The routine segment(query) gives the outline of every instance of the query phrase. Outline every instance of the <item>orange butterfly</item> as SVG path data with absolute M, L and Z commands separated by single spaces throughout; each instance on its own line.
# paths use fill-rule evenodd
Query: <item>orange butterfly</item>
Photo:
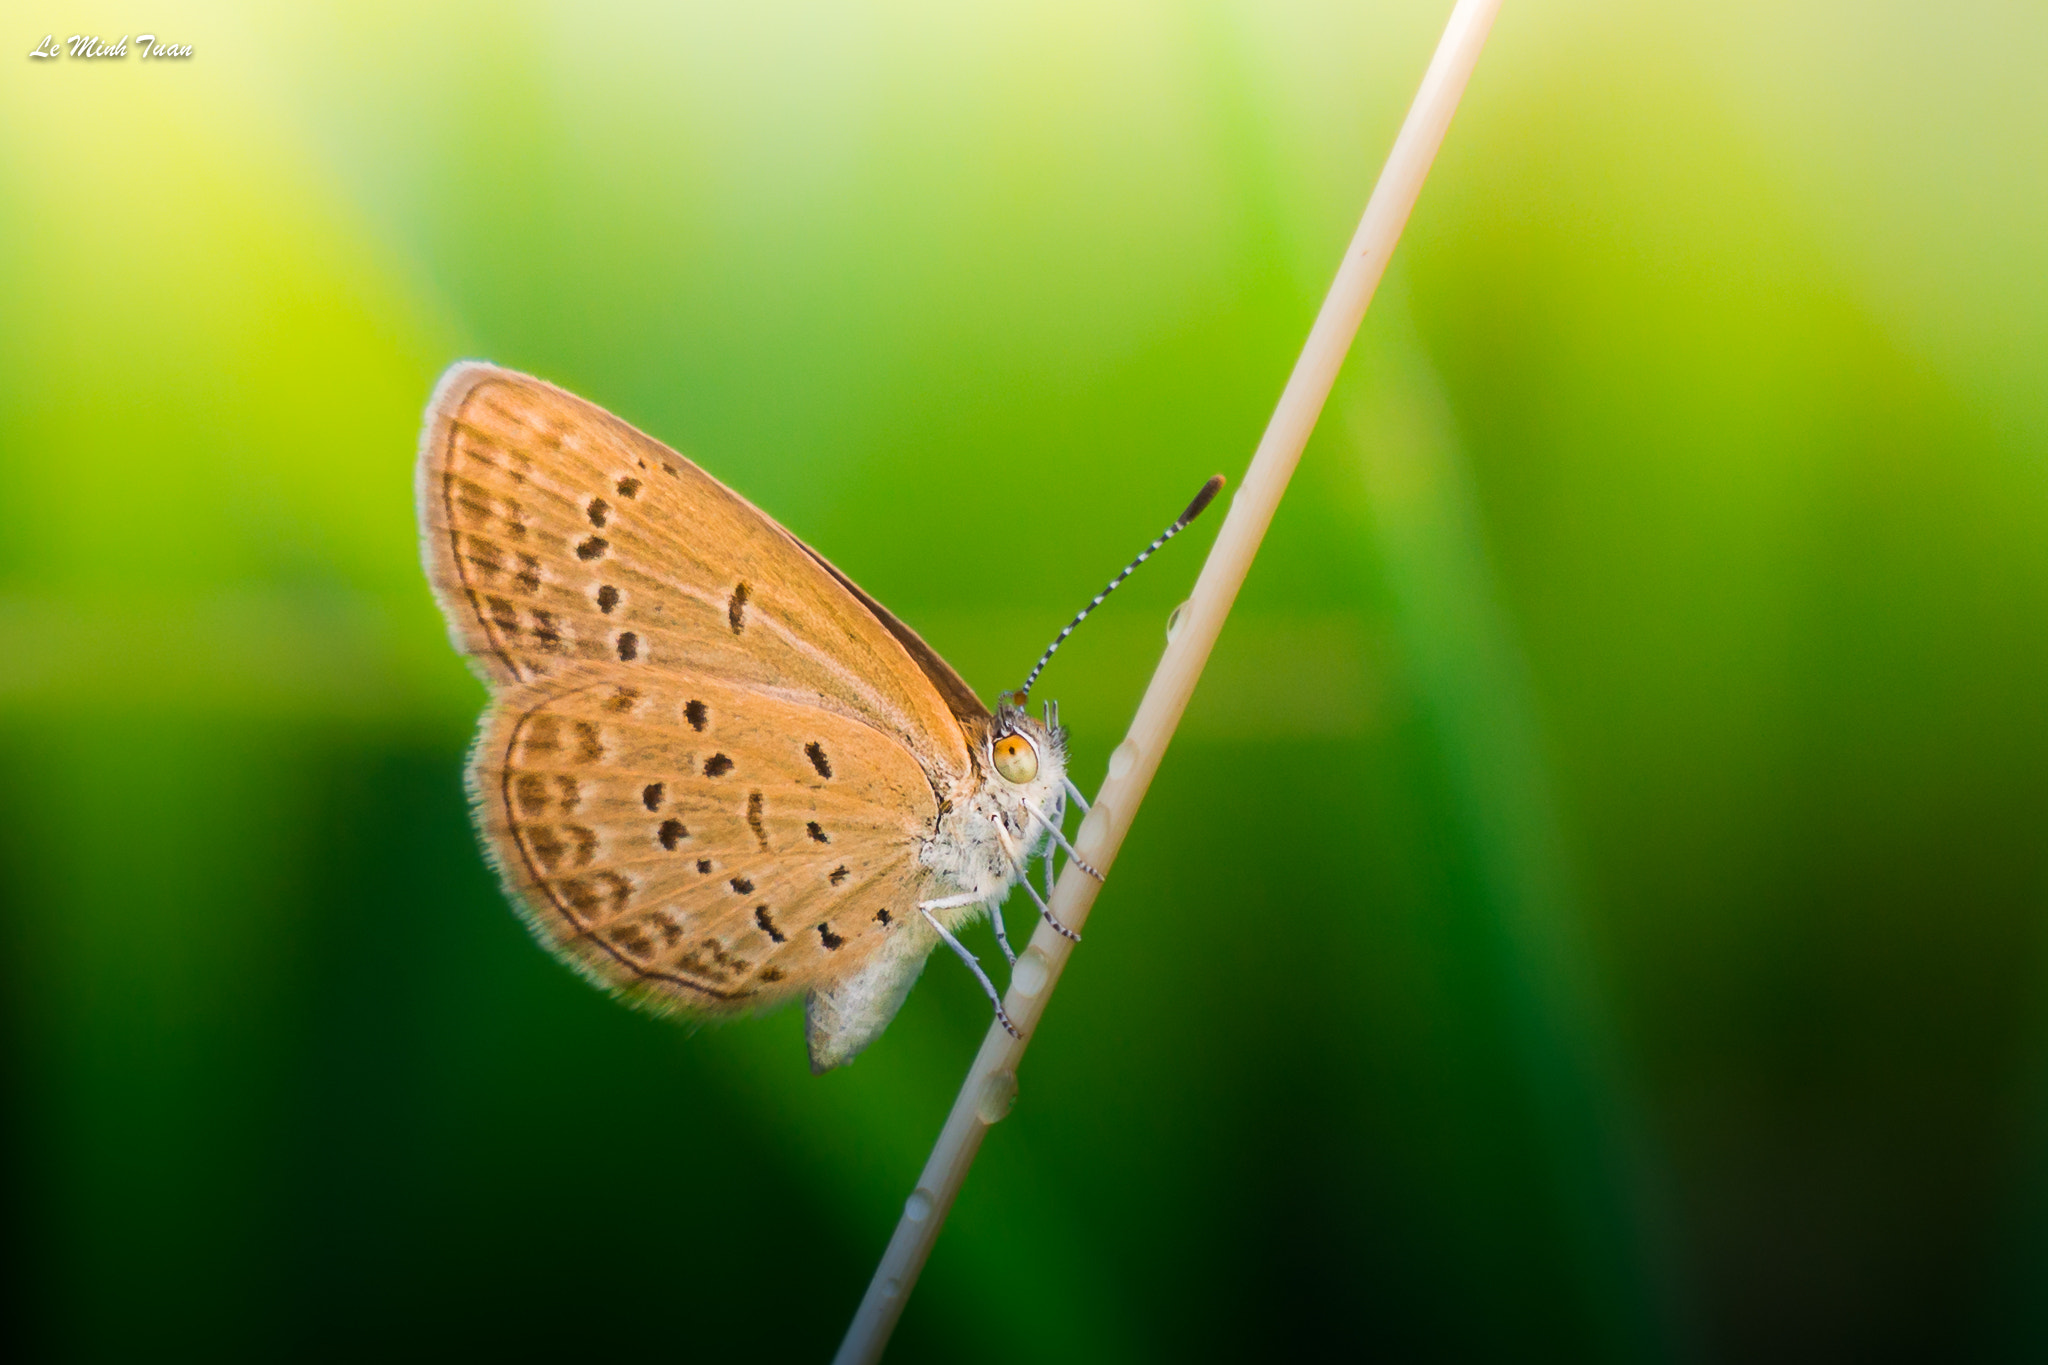
M 1029 858 L 1065 842 L 1065 736 L 1051 707 L 1042 722 L 1006 700 L 993 711 L 911 630 L 814 551 L 687 459 L 593 405 L 529 376 L 465 361 L 444 374 L 427 409 L 416 482 L 425 567 L 457 645 L 493 689 L 467 772 L 483 847 L 540 942 L 593 981 L 654 1011 L 730 1017 L 806 995 L 808 1048 L 816 1071 L 847 1063 L 892 1019 L 936 943 L 947 941 L 977 973 L 1007 1027 L 998 992 L 952 932 L 1022 883 Z M 1220 479 L 1138 562 L 1205 506 Z

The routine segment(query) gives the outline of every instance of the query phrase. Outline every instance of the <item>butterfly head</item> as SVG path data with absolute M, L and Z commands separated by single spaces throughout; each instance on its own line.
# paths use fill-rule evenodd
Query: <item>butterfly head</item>
M 1048 705 L 1043 722 L 1005 698 L 996 709 L 987 742 L 986 757 L 998 787 L 1030 800 L 1042 809 L 1063 793 L 1066 756 L 1066 731 L 1058 724 L 1056 708 Z

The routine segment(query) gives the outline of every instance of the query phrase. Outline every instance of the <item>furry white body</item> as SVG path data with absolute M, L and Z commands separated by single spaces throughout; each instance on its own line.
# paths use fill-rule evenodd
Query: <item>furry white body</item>
M 1032 813 L 1032 807 L 1054 817 L 1064 801 L 1064 733 L 1019 716 L 1010 722 L 1033 743 L 1039 758 L 1037 775 L 1028 783 L 1012 783 L 985 763 L 982 783 L 969 799 L 941 815 L 937 830 L 920 851 L 920 862 L 941 882 L 932 899 L 971 896 L 975 899 L 956 909 L 934 910 L 949 929 L 970 920 L 979 906 L 998 902 L 1021 877 L 1027 858 L 1052 837 L 1044 822 Z
M 1029 782 L 1013 782 L 998 773 L 985 738 L 974 785 L 964 799 L 952 801 L 919 851 L 919 862 L 930 874 L 928 905 L 938 922 L 952 932 L 993 911 L 1024 876 L 1029 859 L 1052 840 L 1052 832 L 1031 808 L 1058 820 L 1065 801 L 1065 731 L 1006 708 L 1000 723 L 1029 740 L 1037 756 L 1037 772 Z M 891 936 L 887 947 L 859 972 L 812 996 L 807 1011 L 807 1031 L 813 1069 L 822 1072 L 851 1058 L 886 1027 L 915 983 L 929 954 L 942 940 L 918 914 Z

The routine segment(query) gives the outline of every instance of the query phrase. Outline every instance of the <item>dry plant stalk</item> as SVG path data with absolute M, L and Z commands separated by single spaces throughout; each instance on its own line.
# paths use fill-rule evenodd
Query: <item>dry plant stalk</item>
M 1270 523 L 1422 186 L 1494 20 L 1501 0 L 1459 0 L 1324 303 L 1130 728 L 1108 762 L 1108 775 L 1074 841 L 1080 855 L 1105 872 L 1111 868 Z M 1017 964 L 1004 1003 L 1021 1039 L 992 1024 L 835 1359 L 835 1365 L 863 1365 L 878 1360 L 988 1128 L 1007 1114 L 1017 1092 L 1016 1069 L 1071 952 L 1073 943 L 1041 921 Z M 1058 920 L 1077 931 L 1084 927 L 1099 886 L 1070 862 L 1059 879 L 1050 907 Z

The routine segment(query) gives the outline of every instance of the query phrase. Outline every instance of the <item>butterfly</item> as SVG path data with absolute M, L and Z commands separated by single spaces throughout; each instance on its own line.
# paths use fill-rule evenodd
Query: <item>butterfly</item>
M 999 993 L 953 932 L 1022 883 L 1064 933 L 1024 874 L 1030 858 L 1070 847 L 1060 829 L 1069 792 L 1065 733 L 1052 706 L 1036 719 L 1021 707 L 1031 682 L 991 710 L 932 648 L 831 563 L 694 463 L 596 406 L 531 376 L 467 361 L 443 375 L 427 408 L 416 475 L 424 567 L 456 644 L 492 691 L 466 770 L 480 843 L 525 922 L 541 944 L 593 982 L 655 1013 L 737 1017 L 803 997 L 810 1062 L 819 1073 L 850 1061 L 887 1026 L 940 941 L 973 968 L 1008 1028 Z

